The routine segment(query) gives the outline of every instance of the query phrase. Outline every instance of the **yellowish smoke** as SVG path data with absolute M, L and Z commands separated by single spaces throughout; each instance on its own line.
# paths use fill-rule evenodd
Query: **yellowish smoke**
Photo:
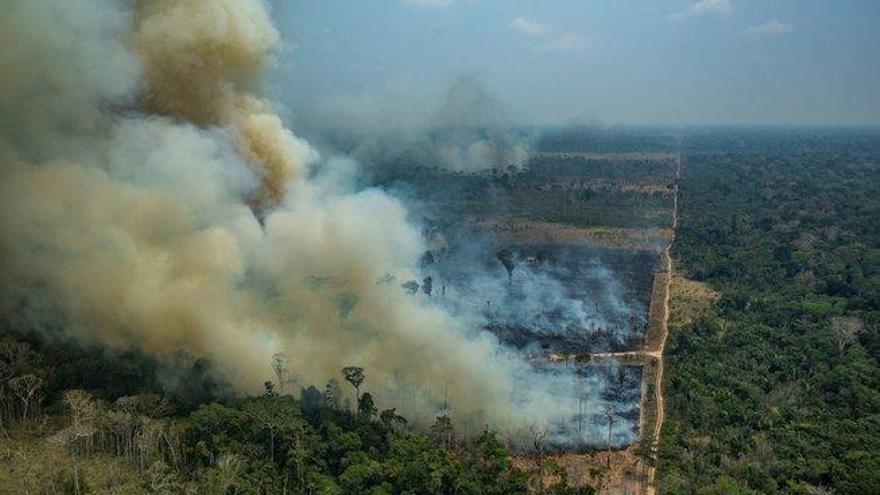
M 390 273 L 400 281 L 418 277 L 416 262 L 426 246 L 400 203 L 378 190 L 346 191 L 329 169 L 323 172 L 311 147 L 288 131 L 258 90 L 260 72 L 270 65 L 279 37 L 261 0 L 146 0 L 131 8 L 114 0 L 12 0 L 0 20 L 3 49 L 0 59 L 0 216 L 0 309 L 24 319 L 27 326 L 61 328 L 80 339 L 117 349 L 136 349 L 158 358 L 181 355 L 209 358 L 241 391 L 256 391 L 272 374 L 269 363 L 274 352 L 286 353 L 297 384 L 321 384 L 348 364 L 367 368 L 366 388 L 377 396 L 380 407 L 395 407 L 411 416 L 436 414 L 447 388 L 459 422 L 522 425 L 550 412 L 556 399 L 536 388 L 525 393 L 529 400 L 514 402 L 515 379 L 525 365 L 504 353 L 490 338 L 473 333 L 468 324 L 400 290 L 399 283 L 377 284 Z M 321 180 L 308 179 L 307 168 L 313 163 Z
M 281 39 L 269 19 L 262 1 L 220 0 L 147 0 L 140 2 L 135 17 L 134 45 L 143 62 L 146 85 L 144 96 L 144 108 L 153 113 L 175 117 L 203 127 L 220 126 L 226 129 L 236 146 L 260 181 L 261 187 L 251 199 L 255 207 L 261 211 L 276 207 L 282 202 L 287 184 L 302 174 L 312 154 L 307 145 L 285 130 L 279 118 L 273 114 L 270 105 L 252 94 L 261 73 L 272 61 L 272 54 Z

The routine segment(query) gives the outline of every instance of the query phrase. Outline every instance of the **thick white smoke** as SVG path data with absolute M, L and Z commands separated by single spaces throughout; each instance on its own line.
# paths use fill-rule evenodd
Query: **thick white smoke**
M 367 368 L 367 388 L 382 406 L 397 407 L 410 416 L 430 418 L 440 408 L 445 387 L 460 423 L 518 428 L 565 418 L 577 407 L 565 401 L 576 384 L 573 374 L 542 375 L 473 326 L 391 285 L 376 283 L 392 273 L 399 281 L 418 277 L 417 261 L 426 246 L 401 203 L 378 190 L 353 190 L 340 167 L 325 167 L 310 146 L 285 129 L 269 102 L 258 97 L 259 78 L 279 40 L 262 0 L 146 0 L 134 3 L 109 0 L 7 0 L 0 23 L 0 198 L 0 291 L 4 311 L 14 312 L 24 302 L 50 307 L 61 319 L 52 323 L 84 341 L 119 349 L 136 349 L 160 359 L 179 354 L 207 358 L 242 392 L 254 391 L 271 376 L 271 355 L 283 351 L 298 382 L 321 384 L 348 364 Z

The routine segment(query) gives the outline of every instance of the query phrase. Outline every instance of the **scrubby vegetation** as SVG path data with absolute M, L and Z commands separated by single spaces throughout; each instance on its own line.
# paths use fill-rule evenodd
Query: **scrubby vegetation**
M 681 185 L 680 225 L 674 251 L 680 270 L 689 278 L 707 283 L 721 294 L 720 299 L 696 319 L 672 326 L 667 351 L 666 392 L 667 418 L 661 440 L 659 489 L 662 493 L 739 494 L 861 494 L 880 493 L 880 337 L 880 310 L 880 156 L 877 152 L 878 137 L 832 131 L 827 137 L 812 130 L 799 136 L 795 131 L 763 133 L 740 131 L 727 134 L 702 134 L 690 137 L 688 161 Z
M 579 227 L 614 227 L 637 228 L 665 227 L 671 223 L 674 159 L 666 154 L 659 157 L 633 156 L 615 154 L 605 157 L 569 156 L 554 154 L 533 156 L 528 162 L 499 169 L 464 172 L 451 172 L 421 164 L 409 156 L 398 156 L 375 165 L 370 169 L 372 184 L 391 189 L 414 205 L 414 212 L 433 218 L 454 219 L 469 218 L 483 220 L 504 218 L 537 221 Z

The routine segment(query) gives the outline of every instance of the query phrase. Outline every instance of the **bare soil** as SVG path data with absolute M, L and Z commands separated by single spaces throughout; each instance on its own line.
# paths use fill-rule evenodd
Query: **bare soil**
M 570 484 L 576 486 L 590 485 L 596 488 L 601 494 L 618 495 L 635 495 L 644 493 L 647 487 L 646 467 L 635 452 L 635 446 L 631 446 L 626 449 L 611 452 L 601 451 L 590 453 L 546 455 L 543 460 L 544 470 L 543 481 L 545 488 L 559 481 L 559 470 L 565 471 Z M 526 457 L 520 456 L 514 458 L 514 464 L 519 468 L 537 477 L 541 471 L 536 457 Z
M 616 249 L 648 251 L 658 251 L 663 244 L 668 243 L 672 233 L 671 229 L 658 228 L 590 227 L 577 227 L 564 224 L 521 219 L 505 219 L 491 217 L 473 221 L 479 229 L 512 243 L 526 245 L 589 245 L 597 247 Z

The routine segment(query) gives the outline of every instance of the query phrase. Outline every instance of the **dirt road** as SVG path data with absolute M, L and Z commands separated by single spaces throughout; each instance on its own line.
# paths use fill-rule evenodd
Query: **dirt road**
M 656 419 L 653 426 L 652 437 L 654 444 L 651 449 L 656 453 L 660 435 L 665 417 L 665 411 L 663 391 L 664 360 L 663 353 L 668 335 L 668 328 L 671 294 L 671 286 L 673 278 L 673 265 L 671 255 L 671 249 L 675 239 L 678 219 L 678 203 L 679 181 L 681 170 L 681 153 L 676 160 L 675 183 L 675 190 L 673 198 L 673 208 L 672 231 L 670 242 L 665 247 L 662 254 L 666 272 L 666 277 L 661 325 L 661 337 L 658 349 L 645 353 L 657 356 L 657 367 L 654 384 L 656 411 Z M 648 472 L 648 483 L 647 494 L 656 495 L 656 467 L 651 467 Z

